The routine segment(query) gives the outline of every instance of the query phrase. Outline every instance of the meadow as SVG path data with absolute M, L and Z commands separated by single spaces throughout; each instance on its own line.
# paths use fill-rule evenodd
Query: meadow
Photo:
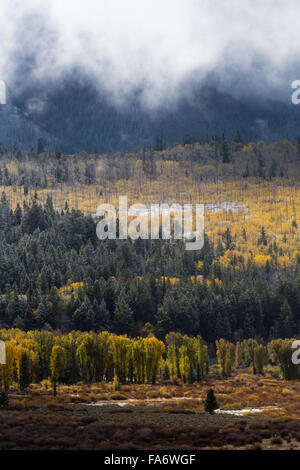
M 163 449 L 249 449 L 253 450 L 268 449 L 300 449 L 300 407 L 298 398 L 300 391 L 299 381 L 286 381 L 278 379 L 275 371 L 271 367 L 264 376 L 255 377 L 246 370 L 227 379 L 222 379 L 218 373 L 217 368 L 213 368 L 209 376 L 199 384 L 182 384 L 174 385 L 168 382 L 163 382 L 156 385 L 124 385 L 118 393 L 112 390 L 111 384 L 97 383 L 88 385 L 80 384 L 69 386 L 59 385 L 57 398 L 52 396 L 51 387 L 46 385 L 31 385 L 27 392 L 22 394 L 16 389 L 11 389 L 10 406 L 0 411 L 0 449 L 121 449 L 125 450 L 142 449 L 158 450 Z M 216 413 L 212 415 L 205 413 L 203 406 L 207 388 L 214 388 L 221 410 L 233 410 L 247 408 L 266 408 L 260 413 L 246 413 L 242 416 Z M 117 403 L 104 406 L 89 406 L 96 402 Z M 136 400 L 135 404 L 119 405 L 129 400 Z

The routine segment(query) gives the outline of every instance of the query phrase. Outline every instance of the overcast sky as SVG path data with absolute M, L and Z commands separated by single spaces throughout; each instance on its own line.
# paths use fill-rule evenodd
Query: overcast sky
M 298 0 L 91 0 L 0 0 L 0 77 L 12 83 L 19 64 L 27 61 L 28 69 L 24 69 L 24 83 L 30 78 L 30 72 L 34 77 L 42 80 L 59 77 L 74 67 L 80 67 L 99 85 L 118 97 L 126 96 L 137 87 L 143 87 L 143 101 L 149 105 L 154 105 L 163 98 L 177 96 L 184 91 L 189 80 L 207 82 L 238 95 L 260 94 L 277 97 L 290 95 L 290 82 L 300 78 L 299 57 L 299 46 L 300 33 L 299 22 L 300 6 Z

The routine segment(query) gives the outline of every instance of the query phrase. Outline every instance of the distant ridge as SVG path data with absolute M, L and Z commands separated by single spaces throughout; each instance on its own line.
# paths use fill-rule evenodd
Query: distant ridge
M 208 86 L 195 87 L 191 93 L 173 103 L 161 103 L 159 109 L 149 110 L 141 105 L 138 92 L 125 102 L 119 105 L 112 101 L 106 93 L 99 91 L 89 79 L 72 75 L 59 82 L 53 83 L 32 83 L 14 95 L 10 92 L 9 100 L 10 106 L 4 111 L 1 105 L 0 122 L 0 140 L 10 149 L 15 145 L 25 149 L 36 148 L 37 139 L 41 137 L 46 140 L 46 150 L 53 150 L 57 146 L 64 152 L 72 153 L 84 150 L 97 153 L 126 150 L 136 147 L 152 147 L 157 136 L 171 144 L 182 143 L 185 135 L 189 135 L 200 141 L 222 133 L 230 140 L 239 130 L 245 142 L 263 140 L 267 142 L 286 139 L 296 141 L 300 134 L 300 107 L 278 101 L 242 101 Z

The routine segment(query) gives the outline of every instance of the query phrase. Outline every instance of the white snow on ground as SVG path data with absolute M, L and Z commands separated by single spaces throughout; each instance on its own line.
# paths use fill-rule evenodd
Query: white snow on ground
M 145 405 L 149 406 L 164 404 L 171 404 L 177 401 L 182 400 L 189 400 L 194 398 L 186 397 L 175 397 L 171 398 L 166 398 L 144 399 L 145 400 L 137 399 L 130 399 L 122 401 L 106 401 L 91 403 L 86 406 L 118 406 L 123 407 L 129 405 L 134 406 L 141 405 Z M 226 410 L 218 409 L 214 410 L 215 413 L 220 414 L 227 414 L 237 416 L 242 416 L 253 413 L 259 413 L 263 412 L 270 411 L 280 410 L 280 408 L 273 406 L 266 406 L 268 407 L 254 408 L 250 408 L 231 410 Z
M 260 413 L 266 411 L 271 411 L 278 410 L 281 408 L 275 407 L 264 407 L 260 408 L 250 408 L 238 410 L 224 410 L 218 409 L 214 410 L 215 413 L 222 414 L 228 414 L 238 416 L 243 416 L 249 413 Z
M 91 403 L 86 406 L 101 406 L 112 405 L 116 405 L 122 407 L 130 404 L 130 405 L 133 403 L 123 402 L 100 402 L 96 403 Z
M 173 397 L 175 398 L 167 399 L 160 398 L 156 399 L 147 399 L 143 400 L 137 399 L 132 399 L 121 401 L 107 401 L 91 403 L 86 406 L 118 406 L 123 407 L 129 405 L 133 406 L 142 405 L 156 405 L 169 403 L 173 403 L 179 400 L 189 400 L 189 397 Z M 237 416 L 243 416 L 249 414 L 261 413 L 262 412 L 279 410 L 281 408 L 270 406 L 268 407 L 254 408 L 250 408 L 231 410 L 226 410 L 218 409 L 214 410 L 215 413 L 220 414 L 227 414 Z
M 205 204 L 205 210 L 209 211 L 210 212 L 219 212 L 224 210 L 227 211 L 235 211 L 242 210 L 246 209 L 246 205 L 240 204 L 233 202 L 226 201 L 224 202 L 220 202 L 208 204 Z

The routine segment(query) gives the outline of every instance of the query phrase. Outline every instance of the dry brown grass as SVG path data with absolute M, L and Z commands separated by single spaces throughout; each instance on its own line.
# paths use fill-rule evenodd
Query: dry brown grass
M 187 385 L 157 384 L 156 386 L 148 385 L 123 385 L 121 392 L 112 392 L 110 384 L 102 383 L 89 385 L 79 384 L 72 386 L 59 385 L 57 398 L 51 395 L 51 391 L 40 385 L 32 385 L 29 389 L 27 395 L 18 396 L 17 389 L 11 391 L 12 395 L 9 408 L 0 410 L 0 448 L 5 449 L 153 449 L 241 448 L 243 449 L 286 448 L 300 449 L 300 405 L 297 401 L 300 390 L 300 382 L 278 380 L 270 374 L 264 377 L 258 377 L 245 373 L 226 379 L 216 379 L 216 375 L 212 374 L 199 384 Z M 226 415 L 209 415 L 203 411 L 203 404 L 208 388 L 214 388 L 220 407 L 224 409 L 234 409 L 276 406 L 282 409 L 241 417 Z M 138 404 L 125 406 L 109 405 L 102 407 L 90 407 L 85 404 L 100 401 L 120 401 L 129 399 L 138 400 Z

